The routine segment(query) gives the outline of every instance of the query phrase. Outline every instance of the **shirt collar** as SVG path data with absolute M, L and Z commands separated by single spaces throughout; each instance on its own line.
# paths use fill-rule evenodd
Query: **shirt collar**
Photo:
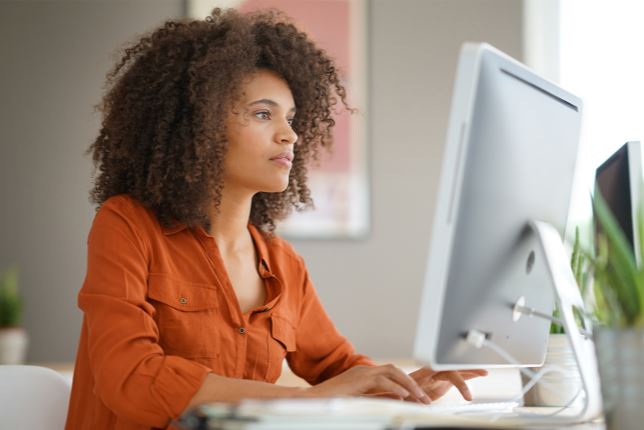
M 162 226 L 162 230 L 163 232 L 166 236 L 175 234 L 187 228 L 187 224 L 178 222 L 168 227 Z
M 256 250 L 258 254 L 258 273 L 263 277 L 268 277 L 273 275 L 271 268 L 266 236 L 261 232 L 252 224 L 248 224 L 248 229 L 255 244 Z
M 273 276 L 271 269 L 270 261 L 267 243 L 266 244 L 267 239 L 262 232 L 259 231 L 254 225 L 249 223 L 248 225 L 248 229 L 254 242 L 258 256 L 258 273 L 263 277 Z M 188 228 L 187 224 L 178 222 L 168 227 L 162 227 L 163 233 L 167 236 L 176 234 Z M 207 233 L 201 229 L 204 234 Z

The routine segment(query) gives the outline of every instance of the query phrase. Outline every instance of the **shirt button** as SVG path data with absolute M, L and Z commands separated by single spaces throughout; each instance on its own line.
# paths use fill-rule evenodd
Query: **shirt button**
M 181 297 L 179 300 L 180 304 L 183 304 L 184 305 L 188 303 L 188 299 L 184 297 Z
M 244 327 L 240 327 L 239 329 L 239 333 L 241 334 L 245 334 L 246 333 L 246 329 Z

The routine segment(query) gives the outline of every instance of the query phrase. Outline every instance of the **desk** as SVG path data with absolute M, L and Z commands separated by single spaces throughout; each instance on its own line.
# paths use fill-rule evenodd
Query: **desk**
M 514 369 L 492 369 L 487 377 L 468 381 L 473 397 L 491 401 L 510 400 L 516 398 L 521 392 L 522 385 L 518 370 Z M 356 428 L 367 429 L 385 428 L 376 423 L 362 422 L 356 422 L 354 417 L 348 417 L 346 422 L 336 421 L 330 424 L 317 422 L 313 415 L 306 421 L 306 415 L 300 415 L 290 428 L 302 430 L 311 429 L 323 429 L 328 430 L 335 429 L 352 430 Z M 586 430 L 605 430 L 603 422 L 571 425 L 528 425 L 520 427 L 538 430 L 555 429 Z M 306 387 L 308 383 L 295 375 L 286 366 L 276 384 L 291 386 Z M 220 427 L 215 427 L 223 430 L 228 428 L 241 429 L 282 429 L 285 424 L 279 422 L 272 426 L 264 425 L 247 425 L 237 422 L 233 422 L 229 425 L 222 422 Z M 452 389 L 444 396 L 433 403 L 440 404 L 463 404 L 467 403 L 460 395 L 456 389 Z M 393 363 L 408 373 L 419 368 L 412 360 L 378 360 L 379 363 Z M 521 408 L 522 411 L 530 412 L 543 411 L 543 408 Z M 414 427 L 389 427 L 390 430 L 409 430 Z M 433 428 L 420 426 L 418 428 Z M 550 411 L 557 408 L 549 408 Z
M 600 423 L 569 425 L 531 421 L 514 417 L 512 421 L 491 419 L 491 414 L 487 413 L 477 416 L 430 412 L 425 406 L 382 399 L 366 399 L 353 397 L 332 399 L 283 399 L 271 401 L 244 401 L 236 408 L 226 405 L 208 405 L 201 408 L 201 414 L 190 416 L 183 420 L 184 428 L 196 430 L 369 430 L 456 429 L 513 429 L 522 428 L 539 430 L 552 429 L 601 430 L 605 427 Z
M 474 398 L 486 398 L 492 400 L 501 399 L 510 400 L 521 392 L 521 382 L 518 371 L 514 369 L 492 369 L 487 377 L 467 381 Z M 534 426 L 525 428 L 544 430 L 548 429 L 555 430 L 561 429 L 580 430 L 605 430 L 605 425 L 601 423 L 553 426 Z M 307 387 L 308 383 L 291 372 L 286 364 L 276 384 L 288 386 Z M 51 363 L 43 365 L 59 372 L 71 381 L 73 369 L 73 363 Z M 434 403 L 441 404 L 467 403 L 454 388 Z M 411 360 L 405 360 L 395 359 L 393 360 L 376 360 L 380 363 L 393 363 L 408 373 L 419 367 Z M 530 407 L 524 409 L 531 411 Z M 234 427 L 239 429 L 238 424 Z

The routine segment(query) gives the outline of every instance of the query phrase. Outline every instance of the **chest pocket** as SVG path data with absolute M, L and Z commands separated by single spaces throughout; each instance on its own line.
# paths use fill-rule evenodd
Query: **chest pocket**
M 295 329 L 289 320 L 277 314 L 273 314 L 270 318 L 271 329 L 269 340 L 268 361 L 266 381 L 271 382 L 275 382 L 280 376 L 285 356 L 289 352 L 296 351 L 296 333 Z
M 278 315 L 271 315 L 271 333 L 273 338 L 280 343 L 285 351 L 291 352 L 296 350 L 296 341 L 294 328 L 288 320 Z
M 171 279 L 163 275 L 151 274 L 149 279 L 148 292 L 148 299 L 156 309 L 155 320 L 159 328 L 160 344 L 166 354 L 182 356 L 188 358 L 213 358 L 218 356 L 218 350 L 217 327 L 220 319 L 219 310 L 218 291 L 212 286 Z

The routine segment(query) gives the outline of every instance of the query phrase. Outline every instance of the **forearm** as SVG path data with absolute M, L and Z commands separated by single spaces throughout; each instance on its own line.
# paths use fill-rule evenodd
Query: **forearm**
M 213 402 L 237 403 L 246 398 L 264 399 L 294 397 L 305 397 L 309 395 L 306 389 L 302 388 L 280 386 L 266 382 L 225 377 L 213 373 L 209 373 L 202 385 L 187 406 L 186 411 L 200 404 Z

